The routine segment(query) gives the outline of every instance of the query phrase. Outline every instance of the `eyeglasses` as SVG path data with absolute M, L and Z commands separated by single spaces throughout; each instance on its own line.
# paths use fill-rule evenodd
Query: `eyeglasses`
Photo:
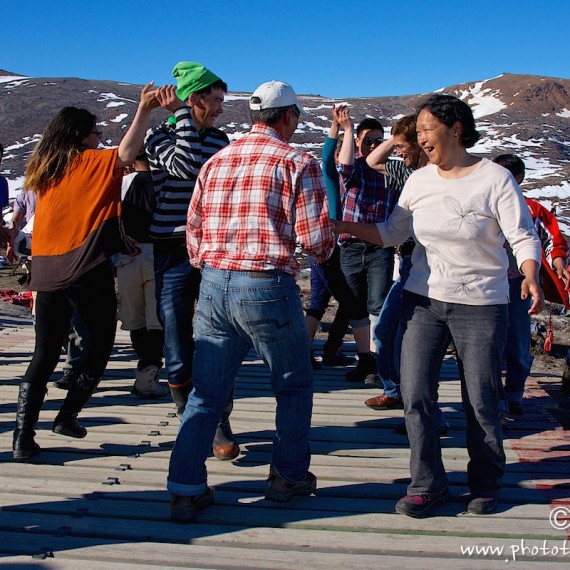
M 383 142 L 383 138 L 379 137 L 374 139 L 369 137 L 365 137 L 362 142 L 363 142 L 363 144 L 367 146 L 372 146 L 370 145 L 374 144 L 378 146 Z
M 102 135 L 103 133 L 100 131 L 91 131 L 91 134 L 95 134 L 98 138 L 100 141 L 102 137 Z

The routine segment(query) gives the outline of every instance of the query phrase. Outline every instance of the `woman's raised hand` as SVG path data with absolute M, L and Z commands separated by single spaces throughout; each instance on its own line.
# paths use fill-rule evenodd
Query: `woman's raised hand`
M 160 105 L 156 97 L 157 90 L 153 90 L 154 83 L 155 82 L 151 81 L 142 88 L 141 92 L 140 101 L 140 105 L 149 110 L 156 108 Z

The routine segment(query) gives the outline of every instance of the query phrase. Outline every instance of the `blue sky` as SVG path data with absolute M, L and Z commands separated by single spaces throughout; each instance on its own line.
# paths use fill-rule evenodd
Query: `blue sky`
M 227 81 L 230 91 L 253 91 L 260 83 L 276 78 L 291 83 L 298 93 L 338 97 L 403 95 L 428 92 L 457 83 L 491 78 L 505 72 L 570 78 L 568 34 L 570 3 L 566 0 L 448 0 L 424 2 L 338 0 L 272 1 L 193 0 L 182 2 L 113 0 L 2 0 L 0 8 L 3 53 L 0 59 L 0 69 L 36 77 L 77 77 L 143 83 L 153 79 L 157 85 L 172 82 L 170 72 L 177 61 L 188 60 L 201 62 Z

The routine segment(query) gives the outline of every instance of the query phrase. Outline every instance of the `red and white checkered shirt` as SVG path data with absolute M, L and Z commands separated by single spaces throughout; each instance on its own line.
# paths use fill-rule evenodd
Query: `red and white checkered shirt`
M 218 269 L 245 271 L 261 271 L 277 269 L 297 277 L 300 267 L 294 256 L 297 244 L 319 264 L 329 258 L 336 240 L 330 222 L 325 188 L 321 170 L 316 160 L 309 155 L 290 146 L 275 129 L 263 124 L 255 124 L 250 133 L 214 155 L 201 169 L 189 207 L 187 221 L 187 244 L 191 264 L 199 268 L 205 264 Z

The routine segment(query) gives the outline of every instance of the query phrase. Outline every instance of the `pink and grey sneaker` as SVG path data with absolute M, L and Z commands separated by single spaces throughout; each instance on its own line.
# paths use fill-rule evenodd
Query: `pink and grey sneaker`
M 423 493 L 412 495 L 407 495 L 401 498 L 396 504 L 395 508 L 396 512 L 415 518 L 420 518 L 428 515 L 433 508 L 438 505 L 447 502 L 451 496 L 449 489 L 447 489 L 440 493 Z

